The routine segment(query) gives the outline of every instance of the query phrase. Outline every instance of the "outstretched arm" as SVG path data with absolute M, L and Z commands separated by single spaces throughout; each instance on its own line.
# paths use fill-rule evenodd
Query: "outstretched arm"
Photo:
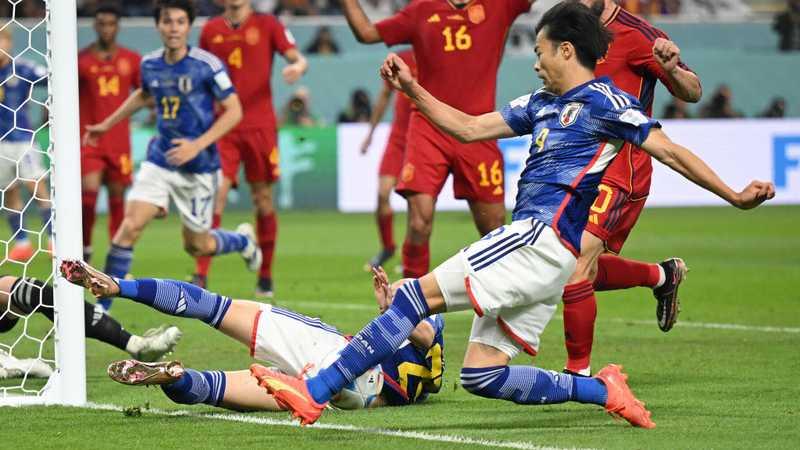
M 735 192 L 701 159 L 688 149 L 671 141 L 661 129 L 653 128 L 641 147 L 646 152 L 699 186 L 715 194 L 737 208 L 744 209 L 751 209 L 774 197 L 775 193 L 774 185 L 768 182 L 752 181 L 742 192 Z
M 470 142 L 517 136 L 505 121 L 500 113 L 495 111 L 476 116 L 467 114 L 438 100 L 419 84 L 413 76 L 409 68 L 401 58 L 394 53 L 389 53 L 380 70 L 381 76 L 396 88 L 404 92 L 409 98 L 428 119 L 440 128 L 461 142 Z
M 282 73 L 284 80 L 287 84 L 293 84 L 308 70 L 308 64 L 306 59 L 299 50 L 295 48 L 291 48 L 283 54 L 283 58 L 289 63 L 282 71 Z
M 99 137 L 108 131 L 121 121 L 129 117 L 142 107 L 147 106 L 152 96 L 140 88 L 132 92 L 122 105 L 119 106 L 112 114 L 107 117 L 100 123 L 87 126 L 83 139 L 84 144 L 92 145 L 96 145 Z
M 382 39 L 377 29 L 364 12 L 358 0 L 342 0 L 341 5 L 347 21 L 354 35 L 358 42 L 368 44 L 382 42 Z

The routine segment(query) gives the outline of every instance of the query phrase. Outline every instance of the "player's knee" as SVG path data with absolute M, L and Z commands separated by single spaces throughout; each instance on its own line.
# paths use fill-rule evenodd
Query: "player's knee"
M 479 368 L 463 367 L 460 373 L 461 385 L 467 391 L 475 395 L 490 398 L 498 398 L 500 389 L 503 381 L 506 378 L 508 366 L 494 366 Z
M 421 215 L 416 215 L 409 218 L 409 231 L 413 234 L 417 236 L 426 237 L 430 235 L 432 230 L 432 226 L 433 222 L 432 219 Z
M 188 254 L 194 257 L 203 256 L 208 252 L 204 252 L 204 248 L 199 243 L 194 240 L 185 240 L 183 244 L 184 251 Z

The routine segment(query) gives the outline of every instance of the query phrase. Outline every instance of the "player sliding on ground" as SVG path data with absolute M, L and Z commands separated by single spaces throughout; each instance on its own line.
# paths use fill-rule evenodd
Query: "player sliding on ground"
M 399 288 L 389 309 L 359 332 L 340 353 L 338 360 L 306 381 L 273 371 L 257 374 L 261 385 L 305 424 L 316 422 L 332 395 L 397 348 L 420 321 L 432 314 L 472 309 L 476 312 L 461 374 L 462 387 L 479 396 L 536 405 L 574 401 L 604 406 L 607 412 L 621 416 L 635 426 L 650 428 L 655 426 L 643 404 L 635 398 L 619 365 L 608 365 L 592 377 L 578 377 L 527 366 L 509 366 L 510 360 L 522 350 L 535 355 L 540 335 L 557 308 L 565 284 L 575 268 L 582 233 L 603 172 L 625 140 L 633 143 L 686 177 L 742 209 L 752 208 L 775 195 L 771 183 L 753 182 L 740 193 L 734 192 L 702 161 L 686 149 L 671 142 L 660 129 L 659 123 L 644 116 L 636 99 L 614 87 L 607 78 L 594 79 L 596 61 L 606 53 L 611 36 L 586 6 L 566 1 L 547 11 L 536 28 L 536 71 L 545 88 L 511 102 L 503 110 L 473 117 L 440 102 L 418 84 L 398 55 L 390 54 L 381 68 L 381 75 L 404 92 L 435 125 L 464 142 L 532 134 L 531 156 L 521 177 L 512 223 L 499 228 L 459 252 L 430 273 Z
M 117 277 L 125 277 L 132 263 L 133 247 L 150 221 L 167 213 L 171 197 L 181 215 L 184 249 L 192 256 L 217 255 L 239 251 L 251 271 L 257 270 L 261 263 L 261 252 L 256 244 L 254 231 L 249 224 L 241 224 L 235 232 L 211 228 L 214 196 L 219 185 L 220 161 L 215 142 L 238 123 L 242 116 L 241 105 L 223 64 L 218 58 L 200 48 L 190 48 L 187 43 L 195 12 L 190 0 L 159 0 L 154 10 L 154 19 L 164 47 L 145 56 L 141 68 L 141 87 L 133 92 L 121 106 L 99 124 L 86 126 L 85 145 L 95 145 L 100 136 L 109 131 L 118 123 L 151 102 L 155 102 L 158 134 L 148 144 L 147 160 L 140 167 L 127 201 L 124 219 L 113 239 L 106 261 L 106 271 Z M 108 309 L 111 303 L 107 298 L 97 302 Z M 220 106 L 220 113 L 215 116 L 215 103 Z
M 200 319 L 249 348 L 251 356 L 275 365 L 278 370 L 293 377 L 315 374 L 336 359 L 340 350 L 346 346 L 348 339 L 334 327 L 319 320 L 280 307 L 243 300 L 233 300 L 182 281 L 154 279 L 120 280 L 103 273 L 80 261 L 65 261 L 61 267 L 62 275 L 70 282 L 84 287 L 99 297 L 124 297 L 174 316 Z M 433 315 L 419 322 L 399 347 L 374 364 L 359 377 L 354 377 L 352 386 L 343 386 L 331 398 L 331 404 L 342 409 L 355 409 L 367 407 L 408 405 L 422 401 L 440 389 L 444 367 L 443 338 L 444 320 L 439 316 Z M 161 385 L 165 394 L 176 403 L 187 404 L 203 403 L 234 410 L 284 410 L 282 403 L 265 394 L 249 371 L 199 371 L 186 368 L 176 361 L 149 364 L 134 360 L 122 360 L 109 365 L 109 375 L 116 381 L 126 384 Z M 386 275 L 382 270 L 376 270 L 374 278 L 375 295 L 382 313 L 388 309 L 393 297 Z M 250 369 L 256 377 L 268 371 L 262 366 L 255 364 Z
M 84 301 L 84 324 L 86 337 L 98 340 L 118 348 L 135 358 L 147 361 L 155 361 L 172 351 L 182 336 L 181 330 L 174 326 L 164 326 L 148 330 L 141 336 L 133 334 L 123 328 L 121 324 L 89 303 Z M 38 312 L 52 322 L 54 321 L 54 301 L 53 288 L 42 281 L 32 277 L 0 276 L 0 333 L 7 333 L 13 330 L 21 318 Z M 51 368 L 39 359 L 33 359 L 30 367 L 42 369 L 37 372 L 28 372 L 28 376 L 46 377 L 50 375 Z M 11 372 L 8 366 L 16 360 L 10 355 L 0 353 L 0 369 L 6 369 L 5 375 L 16 374 L 23 376 L 27 371 Z

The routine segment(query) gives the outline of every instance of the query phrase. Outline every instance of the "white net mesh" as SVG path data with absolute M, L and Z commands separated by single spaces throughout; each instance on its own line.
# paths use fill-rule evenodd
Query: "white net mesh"
M 51 368 L 55 368 L 55 328 L 51 320 L 54 316 L 53 305 L 43 301 L 42 289 L 31 281 L 33 277 L 50 284 L 53 278 L 54 266 L 50 247 L 51 229 L 50 211 L 51 207 L 50 176 L 51 147 L 49 141 L 48 47 L 47 42 L 48 2 L 41 0 L 0 0 L 0 201 L 0 276 L 0 348 L 0 400 L 12 396 L 41 396 L 45 390 Z M 28 308 L 21 308 L 10 300 L 13 295 L 26 298 Z M 21 281 L 11 284 L 18 277 Z

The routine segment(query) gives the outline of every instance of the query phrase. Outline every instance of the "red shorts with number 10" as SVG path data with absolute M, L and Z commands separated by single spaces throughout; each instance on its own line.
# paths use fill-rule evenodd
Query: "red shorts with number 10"
M 245 177 L 248 183 L 264 182 L 270 184 L 276 182 L 280 177 L 279 160 L 279 154 L 277 144 L 277 133 L 267 128 L 248 128 L 244 129 L 235 129 L 224 136 L 216 143 L 220 156 L 223 175 L 237 185 L 240 164 L 244 163 Z
M 404 163 L 396 191 L 404 196 L 414 193 L 422 193 L 437 197 L 441 190 L 449 174 L 453 174 L 454 198 L 489 203 L 504 203 L 504 166 L 503 157 L 495 141 L 464 144 L 441 131 L 429 122 L 419 112 L 415 111 L 411 115 L 406 142 Z
M 133 165 L 131 159 L 130 148 L 128 144 L 121 149 L 113 150 L 107 148 L 103 148 L 88 146 L 81 146 L 81 170 L 83 176 L 97 172 L 103 172 L 103 181 L 107 183 L 113 183 L 128 186 L 132 183 L 132 173 Z

